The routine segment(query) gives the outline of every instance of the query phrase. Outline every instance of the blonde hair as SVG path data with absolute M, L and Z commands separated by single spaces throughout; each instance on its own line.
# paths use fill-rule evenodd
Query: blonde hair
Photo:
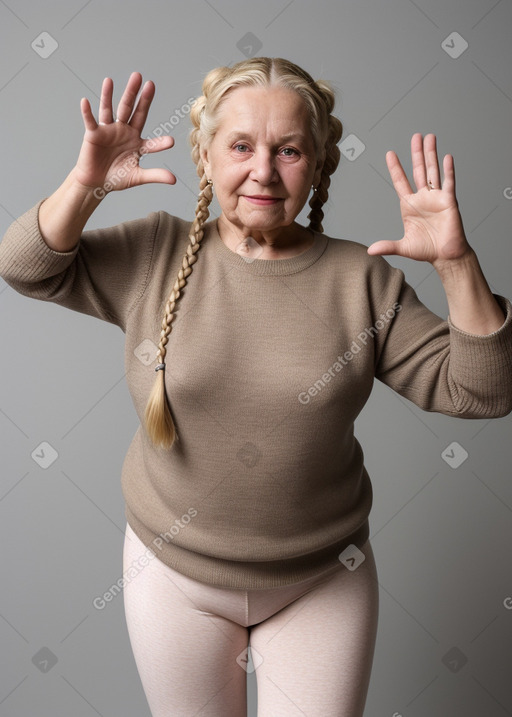
M 330 177 L 337 167 L 340 159 L 340 151 L 337 144 L 342 135 L 342 122 L 332 115 L 335 99 L 333 90 L 327 82 L 320 80 L 315 81 L 307 72 L 295 64 L 282 58 L 258 57 L 242 61 L 230 67 L 215 68 L 206 75 L 202 87 L 202 94 L 193 105 L 190 113 L 193 126 L 189 137 L 192 148 L 191 155 L 198 171 L 200 191 L 193 221 L 188 235 L 190 241 L 174 286 L 165 307 L 157 355 L 159 363 L 156 368 L 157 376 L 147 404 L 145 414 L 146 430 L 153 444 L 165 448 L 170 448 L 178 438 L 165 393 L 165 364 L 166 346 L 172 326 L 176 304 L 191 272 L 204 233 L 203 226 L 209 216 L 209 205 L 213 197 L 212 182 L 206 177 L 200 153 L 201 148 L 209 146 L 219 126 L 218 109 L 229 91 L 241 86 L 282 87 L 295 91 L 303 98 L 310 114 L 311 130 L 318 158 L 324 157 L 320 180 L 309 202 L 311 210 L 308 215 L 309 228 L 322 233 L 323 205 L 327 202 Z

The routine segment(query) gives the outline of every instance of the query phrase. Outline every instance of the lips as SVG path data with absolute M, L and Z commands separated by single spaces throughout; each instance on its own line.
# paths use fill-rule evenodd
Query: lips
M 275 204 L 283 200 L 279 197 L 275 197 L 266 195 L 243 195 L 245 199 L 251 203 L 255 204 L 264 205 L 270 205 Z

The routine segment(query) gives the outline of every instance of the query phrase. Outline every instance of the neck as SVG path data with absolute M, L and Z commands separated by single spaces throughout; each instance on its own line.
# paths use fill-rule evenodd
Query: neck
M 314 243 L 314 231 L 294 222 L 289 225 L 269 232 L 235 226 L 228 222 L 222 214 L 217 221 L 217 230 L 223 242 L 233 251 L 252 258 L 267 259 L 276 259 L 294 256 L 307 250 Z

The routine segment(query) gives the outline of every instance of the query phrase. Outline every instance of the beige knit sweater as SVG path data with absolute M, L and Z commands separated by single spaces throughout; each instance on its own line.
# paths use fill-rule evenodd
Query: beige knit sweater
M 338 556 L 350 543 L 360 547 L 368 537 L 372 489 L 352 427 L 377 378 L 425 410 L 466 418 L 502 417 L 512 410 L 512 306 L 507 299 L 496 297 L 507 316 L 504 325 L 491 335 L 477 336 L 460 331 L 428 310 L 404 280 L 404 274 L 379 256 L 369 257 L 364 245 L 316 233 L 314 245 L 300 255 L 288 259 L 248 261 L 225 246 L 213 221 L 208 222 L 195 265 L 177 306 L 166 357 L 166 389 L 179 440 L 170 450 L 152 448 L 143 426 L 145 406 L 155 378 L 156 352 L 164 307 L 186 252 L 190 223 L 161 211 L 108 228 L 85 231 L 74 251 L 58 253 L 47 246 L 38 228 L 39 202 L 10 226 L 0 245 L 0 275 L 15 291 L 115 323 L 126 335 L 125 374 L 140 424 L 125 458 L 121 479 L 128 523 L 145 544 L 166 564 L 192 578 L 214 585 L 244 589 L 281 586 L 304 579 L 339 563 Z

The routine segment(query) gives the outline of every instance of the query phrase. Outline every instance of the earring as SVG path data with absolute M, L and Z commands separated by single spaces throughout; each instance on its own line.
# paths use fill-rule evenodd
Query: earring
M 210 179 L 207 180 L 207 185 L 209 185 L 209 186 L 213 187 L 213 181 Z

